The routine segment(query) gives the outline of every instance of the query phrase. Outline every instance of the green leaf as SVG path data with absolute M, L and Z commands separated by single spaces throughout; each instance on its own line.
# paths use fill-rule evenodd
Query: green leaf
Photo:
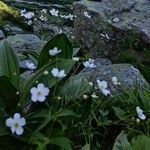
M 116 107 L 112 106 L 113 110 L 114 108 L 115 114 L 120 120 L 123 120 L 125 116 L 125 112 L 121 109 L 118 107 Z
M 82 150 L 90 150 L 90 143 L 89 145 L 88 143 L 84 145 L 81 149 Z
M 58 58 L 66 58 L 71 59 L 73 54 L 73 47 L 71 43 L 65 34 L 61 34 L 57 35 L 54 37 L 49 41 L 47 43 L 43 48 L 41 52 L 38 64 L 38 68 L 40 68 L 44 65 L 49 62 L 50 59 L 53 59 L 57 57 Z M 49 50 L 55 48 L 53 47 L 57 47 L 60 51 L 61 49 L 61 52 L 55 56 L 50 56 L 49 54 Z
M 0 79 L 0 98 L 1 96 L 4 100 L 6 105 L 7 108 L 8 106 L 9 111 L 12 112 L 15 110 L 17 103 L 19 99 L 19 95 L 16 95 L 17 90 L 16 89 L 11 83 L 7 77 L 5 76 L 1 76 Z
M 21 95 L 20 102 L 24 104 L 23 105 L 28 101 L 28 97 L 30 92 L 30 89 L 34 86 L 36 81 L 38 81 L 44 83 L 45 83 L 46 86 L 47 84 L 50 89 L 52 87 L 62 79 L 55 78 L 51 73 L 51 70 L 56 67 L 56 68 L 63 69 L 64 69 L 66 74 L 68 74 L 74 65 L 76 63 L 72 60 L 68 59 L 59 59 L 59 60 L 51 62 L 48 63 L 38 70 L 24 85 L 21 91 Z M 45 76 L 44 73 L 44 71 L 48 71 L 49 73 L 49 74 Z
M 116 139 L 112 150 L 127 150 L 125 148 L 130 145 L 130 144 L 127 139 L 127 134 L 126 134 L 122 131 Z
M 49 144 L 53 144 L 61 147 L 65 149 L 66 150 L 72 150 L 70 142 L 67 138 L 63 137 L 56 137 L 58 138 L 53 138 L 49 140 Z
M 11 47 L 5 39 L 0 45 L 0 75 L 6 75 L 14 86 L 17 88 L 19 85 L 19 63 L 16 55 L 15 54 L 15 53 Z
M 82 95 L 90 90 L 89 83 L 88 85 L 88 80 L 86 78 L 80 77 L 76 77 L 72 79 L 63 87 L 63 91 L 62 93 L 65 97 L 67 99 L 77 99 L 82 96 Z
M 140 135 L 142 136 L 139 136 L 133 139 L 131 143 L 128 147 L 125 147 L 127 148 L 123 150 L 149 150 L 150 148 L 150 137 L 144 135 Z
M 56 117 L 60 117 L 73 116 L 77 116 L 77 114 L 76 114 L 71 110 L 67 109 L 63 109 L 61 110 L 57 113 L 55 117 L 58 118 Z

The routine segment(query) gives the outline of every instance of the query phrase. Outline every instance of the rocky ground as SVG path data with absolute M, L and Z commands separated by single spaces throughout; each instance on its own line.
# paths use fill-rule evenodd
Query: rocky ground
M 0 18 L 1 21 L 0 26 L 0 40 L 6 38 L 19 56 L 20 61 L 24 61 L 25 57 L 20 54 L 21 51 L 39 51 L 51 37 L 62 32 L 66 33 L 69 38 L 74 42 L 74 32 L 78 46 L 82 47 L 85 53 L 85 57 L 87 55 L 93 58 L 98 58 L 99 65 L 103 62 L 100 58 L 108 58 L 110 62 L 118 64 L 100 65 L 98 70 L 87 70 L 82 72 L 79 76 L 83 73 L 83 75 L 88 74 L 93 81 L 97 77 L 103 80 L 107 76 L 109 81 L 113 76 L 117 76 L 118 78 L 123 84 L 122 88 L 126 88 L 135 87 L 138 82 L 141 86 L 146 86 L 148 85 L 146 81 L 139 71 L 133 67 L 138 62 L 145 62 L 149 67 L 149 61 L 150 35 L 149 33 L 150 25 L 149 8 L 150 4 L 148 1 L 142 2 L 139 0 L 134 0 L 130 2 L 114 0 L 110 2 L 105 0 L 100 2 L 81 1 L 77 2 L 76 1 L 72 7 L 73 0 L 46 1 L 40 0 L 18 0 L 14 1 L 9 0 L 0 1 L 0 11 L 3 15 Z M 133 56 L 129 56 L 124 63 L 134 62 L 131 64 L 122 64 L 122 57 L 124 60 L 124 55 L 122 56 L 126 52 L 132 52 Z M 24 10 L 26 10 L 27 15 L 28 12 L 32 16 L 25 16 Z M 148 55 L 145 55 L 144 50 L 148 51 Z M 73 26 L 73 19 L 74 21 L 74 29 Z

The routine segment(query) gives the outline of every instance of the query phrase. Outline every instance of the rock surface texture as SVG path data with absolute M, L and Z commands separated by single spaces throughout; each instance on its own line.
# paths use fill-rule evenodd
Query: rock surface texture
M 40 40 L 38 36 L 31 34 L 18 34 L 13 36 L 9 36 L 8 35 L 7 40 L 14 49 L 16 52 L 21 51 L 28 51 L 26 50 L 34 51 L 38 50 L 42 48 L 46 42 L 47 41 Z
M 103 0 L 100 2 L 93 2 L 84 0 L 79 2 L 74 3 L 74 13 L 76 16 L 74 22 L 74 30 L 76 39 L 79 44 L 90 52 L 91 55 L 95 57 L 103 57 L 112 58 L 118 54 L 122 50 L 123 40 L 126 37 L 130 36 L 130 41 L 146 43 L 150 46 L 150 2 L 147 0 Z
M 2 30 L 0 30 L 0 40 L 1 40 L 5 38 L 4 34 Z
M 87 78 L 89 82 L 92 82 L 96 84 L 94 85 L 97 85 L 96 81 L 97 79 L 101 81 L 107 81 L 109 89 L 111 89 L 112 93 L 124 90 L 135 89 L 141 89 L 148 88 L 149 86 L 149 85 L 142 75 L 140 74 L 139 70 L 135 68 L 130 64 L 111 64 L 111 63 L 108 59 L 104 59 L 100 58 L 98 59 L 96 59 L 94 64 L 96 65 L 96 68 L 91 69 L 87 68 L 84 69 L 76 76 L 77 78 L 82 77 Z M 113 84 L 112 79 L 113 77 L 117 77 L 118 81 L 120 84 L 116 85 Z

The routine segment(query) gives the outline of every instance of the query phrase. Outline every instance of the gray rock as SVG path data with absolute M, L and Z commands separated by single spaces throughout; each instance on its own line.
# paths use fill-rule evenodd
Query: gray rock
M 40 40 L 36 35 L 30 34 L 18 34 L 13 36 L 9 36 L 8 35 L 7 40 L 14 49 L 16 52 L 21 51 L 28 51 L 26 50 L 32 51 L 36 51 L 42 49 L 46 42 L 47 41 Z
M 5 26 L 4 27 L 4 31 L 8 33 L 7 34 L 15 35 L 18 34 L 22 34 L 23 32 L 24 31 L 20 28 L 16 26 L 13 26 L 7 25 Z
M 5 38 L 4 34 L 2 30 L 0 30 L 0 40 L 1 40 Z
M 74 31 L 76 39 L 80 46 L 88 50 L 92 56 L 97 57 L 107 57 L 112 59 L 117 56 L 122 49 L 122 45 L 121 40 L 122 40 L 129 36 L 133 41 L 139 40 L 149 45 L 150 45 L 150 9 L 150 2 L 147 0 L 141 1 L 143 0 L 103 0 L 100 2 L 83 1 L 75 2 L 73 6 L 74 6 L 74 13 L 77 17 L 74 18 Z M 84 12 L 86 12 L 92 17 L 90 18 L 84 17 Z M 114 21 L 112 20 L 115 18 L 119 18 Z
M 149 85 L 142 75 L 140 74 L 139 70 L 133 67 L 132 65 L 128 64 L 110 64 L 106 59 L 105 62 L 108 62 L 103 64 L 104 60 L 103 59 L 99 59 L 95 61 L 95 63 L 97 67 L 92 69 L 88 69 L 86 68 L 84 69 L 76 76 L 77 78 L 82 77 L 87 78 L 89 82 L 92 82 L 96 84 L 94 85 L 97 85 L 96 81 L 97 79 L 107 81 L 108 85 L 108 90 L 109 88 L 112 93 L 120 92 L 127 89 L 129 90 L 130 89 L 143 88 L 141 89 L 148 88 L 149 86 Z M 120 85 L 114 85 L 112 81 L 112 77 L 116 76 L 118 80 L 119 83 L 120 81 Z M 97 65 L 98 63 L 103 65 Z

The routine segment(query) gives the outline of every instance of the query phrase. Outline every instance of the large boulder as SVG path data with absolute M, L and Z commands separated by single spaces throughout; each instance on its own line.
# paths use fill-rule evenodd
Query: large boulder
M 43 47 L 46 42 L 47 41 L 40 40 L 38 36 L 31 34 L 18 34 L 13 36 L 9 36 L 8 35 L 7 40 L 14 49 L 16 52 L 23 51 L 35 51 L 39 50 Z
M 95 86 L 97 85 L 96 80 L 105 81 L 108 83 L 108 89 L 110 89 L 111 93 L 120 93 L 121 91 L 128 90 L 141 89 L 145 89 L 149 87 L 149 85 L 148 83 L 141 74 L 138 69 L 134 68 L 131 64 L 111 64 L 111 62 L 109 60 L 100 58 L 98 59 L 96 59 L 95 62 L 96 68 L 91 69 L 87 68 L 85 68 L 77 75 L 76 75 L 75 79 L 77 79 L 81 77 L 83 78 L 87 78 L 89 82 L 93 82 L 95 85 Z M 118 85 L 114 85 L 112 81 L 112 78 L 115 77 L 118 79 Z
M 141 45 L 141 43 L 146 43 L 150 48 L 150 8 L 150 2 L 147 0 L 100 0 L 99 2 L 95 2 L 84 0 L 82 1 L 74 3 L 74 16 L 75 14 L 74 24 L 75 36 L 77 41 L 82 47 L 87 49 L 90 54 L 95 57 L 107 57 L 112 59 L 116 57 L 123 49 L 123 44 L 131 46 L 129 42 L 125 43 L 126 38 L 131 42 Z
M 0 30 L 0 40 L 1 40 L 5 38 L 4 34 L 2 30 Z

